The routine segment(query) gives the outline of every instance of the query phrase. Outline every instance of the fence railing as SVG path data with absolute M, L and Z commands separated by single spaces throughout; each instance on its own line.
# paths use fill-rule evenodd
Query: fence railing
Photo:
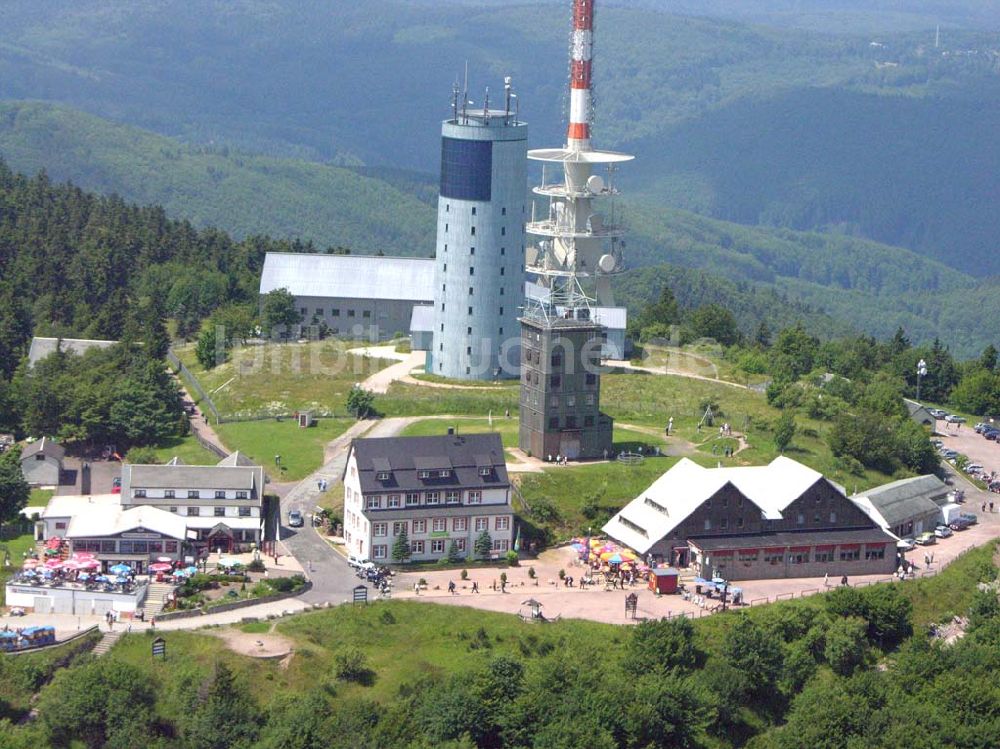
M 198 397 L 203 413 L 206 406 L 209 409 L 216 423 L 221 423 L 220 419 L 220 415 L 216 406 L 211 398 L 205 391 L 198 380 L 175 354 L 172 350 L 168 350 L 167 355 L 167 360 L 174 369 L 190 388 L 194 390 Z

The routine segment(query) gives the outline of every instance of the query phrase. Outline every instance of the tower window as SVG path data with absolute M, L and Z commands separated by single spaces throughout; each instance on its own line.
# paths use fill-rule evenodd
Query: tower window
M 467 375 L 470 374 L 471 370 L 470 367 L 467 366 L 466 369 L 466 373 Z
M 444 326 L 442 322 L 440 325 L 440 332 L 443 332 L 444 328 Z
M 505 308 L 501 307 L 499 309 L 499 314 L 502 316 L 504 313 L 504 309 Z
M 470 266 L 469 271 L 469 275 L 472 276 L 474 275 L 474 267 Z
M 471 355 L 472 353 L 472 348 L 471 346 L 467 346 L 467 355 Z
M 499 335 L 502 336 L 503 334 L 503 327 L 499 328 Z
M 446 284 L 442 284 L 442 291 L 446 291 Z
M 444 252 L 446 252 L 448 251 L 448 247 L 447 243 L 445 244 L 444 245 Z
M 447 272 L 447 263 L 444 263 L 443 266 L 443 272 Z
M 450 212 L 450 204 L 446 204 L 446 212 Z
M 505 216 L 506 216 L 506 207 L 502 207 L 502 215 Z
M 506 232 L 506 227 L 501 227 L 501 235 L 504 236 L 505 236 Z
M 439 346 L 439 351 L 442 351 L 443 353 L 443 343 L 440 343 Z
M 474 307 L 470 306 L 468 308 L 468 315 L 470 315 L 470 317 L 473 313 L 473 308 Z
M 474 295 L 474 289 L 473 287 L 469 287 L 469 296 Z
M 476 228 L 477 227 L 473 226 L 471 228 L 471 235 L 475 236 L 476 232 Z
M 471 210 L 472 215 L 476 215 L 477 213 L 477 209 L 474 205 Z
M 449 230 L 449 225 L 447 222 L 445 226 L 445 231 L 448 232 Z
M 501 247 L 500 254 L 502 256 L 506 255 L 505 254 L 505 247 Z
M 500 295 L 504 295 L 504 287 L 500 287 Z
M 470 250 L 470 255 L 475 255 L 475 247 L 471 247 Z
M 502 276 L 505 275 L 505 268 L 501 267 L 500 271 L 500 275 Z
M 442 302 L 441 305 L 441 311 L 443 312 L 445 309 L 445 303 Z

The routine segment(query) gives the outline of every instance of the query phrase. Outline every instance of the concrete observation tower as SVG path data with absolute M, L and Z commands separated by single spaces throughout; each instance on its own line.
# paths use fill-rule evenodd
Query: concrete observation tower
M 547 200 L 547 210 L 540 215 L 534 210 L 526 228 L 531 240 L 526 252 L 525 271 L 537 278 L 545 293 L 527 300 L 521 320 L 522 342 L 522 383 L 520 401 L 520 448 L 538 457 L 561 455 L 573 459 L 605 458 L 612 448 L 612 420 L 600 411 L 600 353 L 604 330 L 594 306 L 612 306 L 611 277 L 623 269 L 623 228 L 616 216 L 614 175 L 618 165 L 633 158 L 628 154 L 593 149 L 591 141 L 593 112 L 592 81 L 595 0 L 574 0 L 570 71 L 570 117 L 565 147 L 529 151 L 528 158 L 542 163 L 542 183 L 532 191 Z
M 518 119 L 517 98 L 507 77 L 500 109 L 491 109 L 488 88 L 481 108 L 474 108 L 465 90 L 453 89 L 452 117 L 443 123 L 435 273 L 433 343 L 426 360 L 426 372 L 451 378 L 487 380 L 518 377 L 520 364 L 520 339 L 518 318 L 524 303 L 527 125 Z

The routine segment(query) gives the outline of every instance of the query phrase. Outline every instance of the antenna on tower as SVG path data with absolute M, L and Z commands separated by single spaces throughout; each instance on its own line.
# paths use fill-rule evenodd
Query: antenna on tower
M 453 118 L 456 123 L 458 122 L 458 101 L 460 92 L 457 78 L 453 85 L 452 96 L 452 100 Z
M 467 107 L 469 103 L 468 94 L 468 62 L 466 59 L 465 63 L 464 80 L 462 96 L 463 101 L 462 108 L 462 118 L 463 124 L 467 124 Z
M 940 24 L 936 24 L 935 43 L 935 49 L 939 48 L 940 40 Z
M 488 85 L 485 89 L 484 106 L 484 117 L 488 118 L 489 114 L 489 88 Z
M 505 107 L 505 115 L 508 119 L 510 115 L 510 109 L 512 90 L 512 81 L 511 76 L 505 76 L 504 79 Z

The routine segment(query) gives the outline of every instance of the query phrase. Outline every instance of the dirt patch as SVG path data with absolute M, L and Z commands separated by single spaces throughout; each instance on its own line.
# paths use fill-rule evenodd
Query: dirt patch
M 225 629 L 212 630 L 211 634 L 218 637 L 224 641 L 228 648 L 241 655 L 257 658 L 268 659 L 274 659 L 285 658 L 292 653 L 294 644 L 292 640 L 284 636 L 272 633 L 261 634 L 245 633 L 236 629 L 224 628 Z

